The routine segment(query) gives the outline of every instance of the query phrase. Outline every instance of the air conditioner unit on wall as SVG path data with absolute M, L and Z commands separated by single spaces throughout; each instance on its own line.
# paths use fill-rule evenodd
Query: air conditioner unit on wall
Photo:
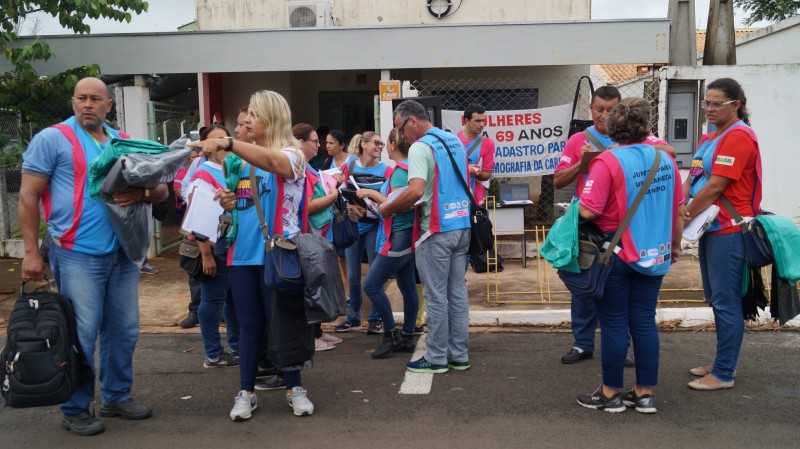
M 332 6 L 330 2 L 312 2 L 296 3 L 292 2 L 287 4 L 287 23 L 289 28 L 312 28 L 329 27 L 333 26 L 332 11 Z

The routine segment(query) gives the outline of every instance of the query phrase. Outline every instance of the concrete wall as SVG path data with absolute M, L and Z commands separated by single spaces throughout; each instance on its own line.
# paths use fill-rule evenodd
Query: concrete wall
M 728 77 L 734 78 L 743 86 L 747 99 L 747 106 L 751 119 L 751 124 L 759 139 L 763 171 L 763 208 L 774 213 L 791 217 L 800 217 L 800 197 L 796 196 L 797 186 L 796 181 L 798 170 L 797 139 L 793 134 L 795 105 L 800 104 L 800 92 L 797 88 L 797 83 L 800 78 L 800 63 L 777 65 L 719 66 L 684 67 L 668 67 L 662 74 L 662 79 L 703 80 L 707 83 L 719 78 Z
M 451 15 L 439 19 L 429 14 L 425 0 L 329 0 L 332 7 L 333 23 L 337 26 L 405 25 L 411 24 L 512 22 L 524 22 L 590 19 L 591 0 L 574 0 L 570 1 L 554 0 L 498 0 L 483 2 L 470 1 L 454 3 Z M 319 0 L 267 0 L 263 1 L 241 0 L 196 0 L 197 30 L 256 29 L 287 28 L 287 4 L 315 4 Z
M 737 65 L 766 64 L 793 64 L 800 63 L 800 25 L 800 16 L 795 16 L 742 37 L 736 41 Z

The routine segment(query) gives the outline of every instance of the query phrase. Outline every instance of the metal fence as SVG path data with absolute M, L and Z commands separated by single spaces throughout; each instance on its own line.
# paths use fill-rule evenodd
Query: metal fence
M 481 104 L 488 111 L 501 111 L 545 108 L 572 103 L 580 77 L 562 77 L 541 79 L 531 78 L 438 79 L 418 80 L 411 82 L 411 86 L 418 91 L 420 96 L 439 96 L 442 100 L 442 108 L 448 110 L 462 110 L 471 103 Z M 498 184 L 513 183 L 527 183 L 535 206 L 527 208 L 525 219 L 526 228 L 551 224 L 557 216 L 553 204 L 557 202 L 567 202 L 572 196 L 574 188 L 553 189 L 553 175 L 508 178 L 494 176 L 488 194 L 497 196 Z M 642 97 L 652 105 L 651 120 L 655 134 L 658 121 L 659 80 L 654 73 L 619 86 L 623 98 L 633 96 Z M 590 120 L 589 105 L 591 94 L 588 84 L 584 80 L 580 88 L 578 103 L 574 118 Z M 595 89 L 606 84 L 602 79 L 591 78 Z
M 158 142 L 167 145 L 188 133 L 189 130 L 197 129 L 197 125 L 199 121 L 199 112 L 195 109 L 184 108 L 168 104 L 156 102 L 150 102 L 149 109 L 150 139 Z M 166 201 L 166 216 L 162 221 L 154 220 L 154 236 L 156 253 L 159 254 L 180 244 L 183 236 L 179 231 L 184 211 L 176 207 L 176 194 L 171 183 L 168 183 L 169 191 L 169 197 Z

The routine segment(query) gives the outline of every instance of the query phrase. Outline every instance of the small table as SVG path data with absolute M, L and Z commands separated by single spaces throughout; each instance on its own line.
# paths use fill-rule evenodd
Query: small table
M 526 268 L 526 237 L 524 221 L 524 216 L 525 208 L 535 204 L 532 202 L 528 204 L 506 205 L 497 204 L 495 208 L 489 211 L 489 215 L 492 222 L 495 235 L 522 235 L 521 253 L 522 265 Z

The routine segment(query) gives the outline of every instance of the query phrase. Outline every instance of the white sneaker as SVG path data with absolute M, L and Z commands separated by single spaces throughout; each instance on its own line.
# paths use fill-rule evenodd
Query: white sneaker
M 307 397 L 307 392 L 301 387 L 293 387 L 291 393 L 287 395 L 287 400 L 289 404 L 293 409 L 294 414 L 297 416 L 307 416 L 313 414 L 314 406 Z
M 243 421 L 251 418 L 253 412 L 257 407 L 257 398 L 255 394 L 249 394 L 246 390 L 242 390 L 235 396 L 235 403 L 230 413 L 230 416 L 233 421 Z

